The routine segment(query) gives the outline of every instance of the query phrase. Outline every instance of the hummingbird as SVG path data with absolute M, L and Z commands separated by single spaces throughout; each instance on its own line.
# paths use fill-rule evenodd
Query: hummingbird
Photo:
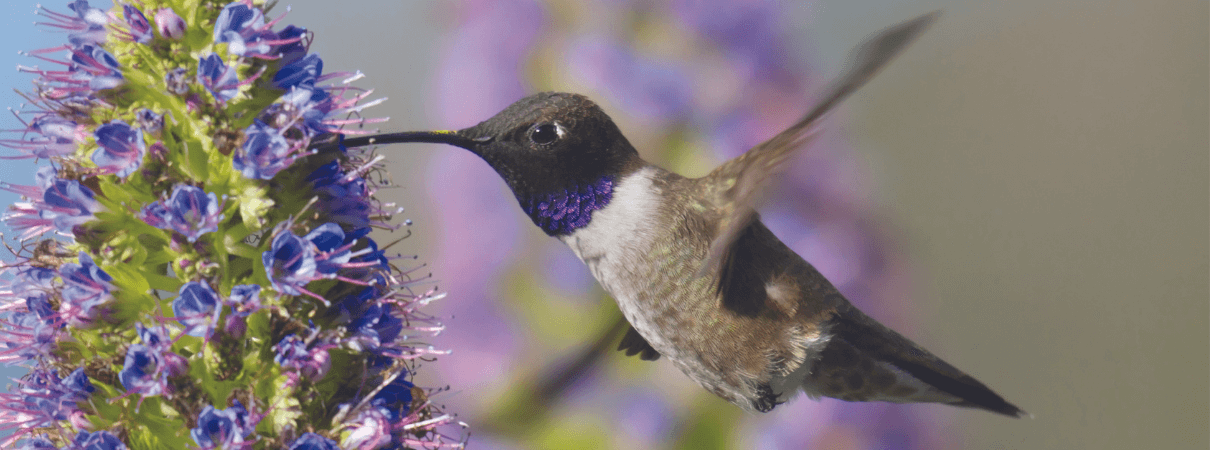
M 833 81 L 801 120 L 782 132 L 699 178 L 688 178 L 646 162 L 601 107 L 579 94 L 544 92 L 521 99 L 487 120 L 463 130 L 402 132 L 342 140 L 344 147 L 397 143 L 441 143 L 463 148 L 479 156 L 499 174 L 535 225 L 566 244 L 585 263 L 604 290 L 614 298 L 630 326 L 617 349 L 649 361 L 664 357 L 705 389 L 746 410 L 768 412 L 801 391 L 812 398 L 829 397 L 848 401 L 929 402 L 976 408 L 1014 417 L 1027 415 L 985 385 L 854 307 L 819 271 L 779 240 L 761 221 L 756 210 L 766 190 L 794 152 L 810 140 L 821 117 L 868 80 L 936 20 L 936 11 L 885 29 L 855 47 L 845 72 Z

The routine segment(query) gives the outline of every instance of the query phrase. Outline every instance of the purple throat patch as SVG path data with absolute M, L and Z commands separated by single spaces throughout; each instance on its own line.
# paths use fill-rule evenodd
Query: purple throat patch
M 604 208 L 611 200 L 614 183 L 614 176 L 605 176 L 590 184 L 574 185 L 562 190 L 546 194 L 536 195 L 526 199 L 520 199 L 521 206 L 534 223 L 551 236 L 556 236 L 569 234 L 589 224 L 593 211 Z

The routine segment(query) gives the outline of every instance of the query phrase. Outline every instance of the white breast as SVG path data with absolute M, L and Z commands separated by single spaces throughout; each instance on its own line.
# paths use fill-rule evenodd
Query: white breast
M 615 299 L 626 318 L 639 329 L 646 320 L 638 310 L 633 293 L 646 287 L 644 278 L 631 272 L 648 265 L 645 256 L 649 255 L 655 239 L 654 230 L 656 223 L 652 219 L 658 213 L 662 200 L 653 188 L 652 180 L 658 168 L 646 167 L 617 180 L 608 206 L 594 212 L 588 225 L 560 238 L 589 268 L 602 287 Z M 660 345 L 656 342 L 649 342 L 659 350 Z

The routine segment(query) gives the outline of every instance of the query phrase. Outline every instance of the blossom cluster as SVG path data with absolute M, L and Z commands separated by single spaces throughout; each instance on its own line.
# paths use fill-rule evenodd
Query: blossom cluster
M 442 353 L 421 341 L 442 328 L 420 309 L 441 297 L 424 278 L 413 279 L 370 237 L 371 230 L 396 230 L 390 219 L 402 209 L 375 197 L 383 182 L 380 156 L 331 144 L 379 119 L 361 117 L 370 92 L 350 85 L 360 73 L 323 73 L 323 59 L 308 50 L 312 35 L 306 29 L 268 19 L 260 1 L 154 0 L 119 2 L 108 12 L 75 0 L 63 11 L 38 8 L 44 26 L 67 33 L 67 44 L 27 53 L 51 68 L 19 67 L 37 78 L 18 117 L 25 126 L 0 144 L 41 163 L 31 186 L 0 181 L 0 188 L 22 196 L 1 218 L 19 236 L 0 272 L 0 362 L 28 367 L 29 373 L 0 395 L 0 421 L 11 434 L 0 446 L 27 449 L 109 449 L 222 448 L 357 449 L 462 447 L 460 424 L 428 399 L 434 392 L 411 384 L 417 361 Z

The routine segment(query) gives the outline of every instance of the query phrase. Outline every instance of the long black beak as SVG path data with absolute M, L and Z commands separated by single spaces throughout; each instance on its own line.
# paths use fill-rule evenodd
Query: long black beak
M 416 131 L 389 133 L 336 140 L 313 144 L 312 149 L 321 150 L 343 146 L 347 148 L 353 148 L 374 145 L 381 145 L 399 143 L 437 143 L 457 146 L 474 152 L 476 148 L 491 141 L 491 137 L 473 138 L 467 137 L 456 131 L 439 130 L 441 131 Z

